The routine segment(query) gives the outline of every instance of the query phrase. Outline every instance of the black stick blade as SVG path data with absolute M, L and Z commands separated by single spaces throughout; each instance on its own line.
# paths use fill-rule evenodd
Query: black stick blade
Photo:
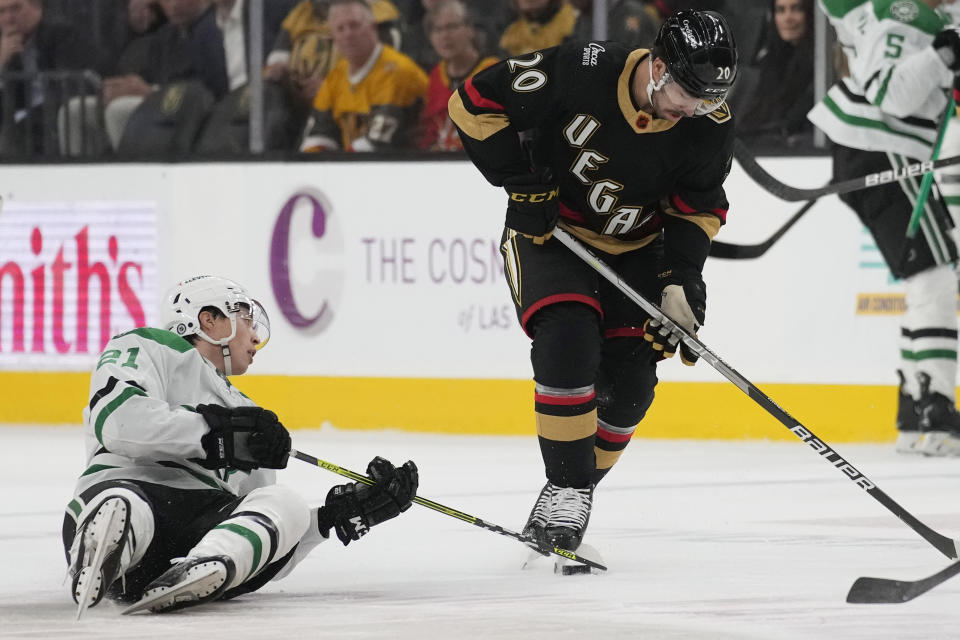
M 907 601 L 920 594 L 913 594 L 911 587 L 915 584 L 905 581 L 867 577 L 861 577 L 856 580 L 848 593 L 846 601 L 850 603 L 899 603 Z
M 856 580 L 847 594 L 847 603 L 873 603 L 882 604 L 907 602 L 928 591 L 960 572 L 960 562 L 957 562 L 926 578 L 916 581 L 904 581 L 880 578 L 862 577 Z

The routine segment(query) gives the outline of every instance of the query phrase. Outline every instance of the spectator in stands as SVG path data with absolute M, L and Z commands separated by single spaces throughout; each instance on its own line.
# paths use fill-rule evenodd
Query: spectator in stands
M 313 102 L 314 111 L 300 150 L 308 152 L 336 149 L 366 151 L 404 148 L 410 146 L 428 81 L 426 74 L 407 56 L 379 41 L 373 12 L 365 0 L 331 0 L 328 19 L 335 46 L 342 57 L 325 79 Z
M 0 73 L 21 76 L 4 78 L 0 90 L 0 154 L 7 155 L 20 154 L 56 153 L 56 124 L 48 115 L 56 113 L 65 96 L 67 87 L 43 81 L 38 74 L 56 70 L 100 70 L 96 50 L 85 33 L 71 24 L 44 14 L 42 0 L 0 0 Z
M 426 14 L 443 0 L 411 0 L 409 9 L 403 9 L 407 27 L 403 40 L 403 52 L 415 60 L 423 70 L 432 69 L 440 60 L 424 24 Z M 477 49 L 483 56 L 497 52 L 500 35 L 510 21 L 511 13 L 508 9 L 508 0 L 487 0 L 482 3 L 466 3 L 475 36 Z
M 537 50 L 558 45 L 573 33 L 579 16 L 578 11 L 565 0 L 512 0 L 511 4 L 519 17 L 507 26 L 500 39 L 500 48 L 509 56 L 517 56 Z
M 217 100 L 228 92 L 229 83 L 223 37 L 217 25 L 215 11 L 210 0 L 159 0 L 159 4 L 168 22 L 150 36 L 145 57 L 135 61 L 136 67 L 121 75 L 105 78 L 104 86 L 105 123 L 110 142 L 115 149 L 119 146 L 126 124 L 144 98 L 164 85 L 179 80 L 198 79 Z
M 607 34 L 605 39 L 619 42 L 634 47 L 652 47 L 662 21 L 654 17 L 657 13 L 648 9 L 648 5 L 640 0 L 608 0 Z M 595 0 L 570 0 L 571 5 L 579 11 L 580 15 L 571 39 L 588 41 L 594 39 L 593 5 Z
M 498 61 L 493 57 L 482 58 L 477 42 L 477 34 L 465 4 L 460 0 L 440 0 L 426 13 L 424 25 L 440 61 L 431 71 L 422 117 L 418 145 L 421 149 L 440 151 L 458 151 L 463 149 L 456 128 L 450 119 L 447 104 L 452 94 L 468 77 Z
M 247 84 L 247 74 L 249 53 L 251 17 L 249 0 L 213 0 L 216 10 L 216 23 L 222 35 L 229 89 L 232 91 Z M 284 20 L 299 0 L 270 0 L 262 4 L 262 50 L 267 51 L 275 42 Z
M 813 49 L 813 0 L 770 0 L 766 40 L 759 49 L 752 66 L 754 71 L 747 71 L 747 79 L 752 72 L 757 79 L 731 98 L 734 111 L 737 115 L 738 136 L 753 147 L 779 148 L 812 145 L 812 125 L 805 115 L 814 105 L 813 78 L 814 72 Z
M 323 81 L 339 58 L 335 50 L 327 18 L 330 0 L 304 0 L 294 6 L 284 20 L 267 58 L 264 73 L 266 80 L 286 86 L 292 93 L 297 107 L 296 111 L 303 113 L 305 118 Z M 387 0 L 373 0 L 371 6 L 382 42 L 384 34 L 391 34 L 396 30 L 400 20 L 400 14 L 394 5 Z M 392 36 L 387 44 L 392 44 Z

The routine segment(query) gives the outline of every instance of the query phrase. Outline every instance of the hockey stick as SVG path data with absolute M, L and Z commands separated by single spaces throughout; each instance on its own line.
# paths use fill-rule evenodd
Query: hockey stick
M 715 241 L 711 243 L 710 252 L 711 257 L 723 259 L 754 259 L 761 256 L 775 243 L 815 204 L 816 200 L 810 200 L 804 205 L 766 241 L 751 245 L 739 245 Z
M 915 581 L 904 581 L 880 578 L 862 577 L 857 579 L 852 586 L 847 596 L 847 603 L 902 603 L 913 599 L 932 589 L 960 572 L 960 562 L 955 562 L 944 569 L 926 578 Z
M 607 567 L 601 564 L 578 555 L 572 551 L 557 547 L 549 548 L 540 547 L 535 540 L 526 536 L 449 507 L 428 499 L 417 496 L 412 501 L 417 504 L 476 526 L 520 541 L 528 546 L 532 545 L 537 546 L 541 554 L 546 555 L 553 554 L 596 569 L 606 571 Z M 290 456 L 312 465 L 317 466 L 355 481 L 368 485 L 374 484 L 372 480 L 368 477 L 296 450 L 291 450 Z
M 619 277 L 613 270 L 561 227 L 556 227 L 553 233 L 555 237 L 645 311 L 670 331 L 682 335 L 683 343 L 746 394 L 828 462 L 874 498 L 947 557 L 957 559 L 960 551 L 960 543 L 931 529 L 896 502 L 832 448 L 789 414 L 753 384 L 726 363 L 695 336 L 690 334 L 664 314 L 658 306 L 648 301 Z
M 765 190 L 783 200 L 790 201 L 810 200 L 833 194 L 841 194 L 859 190 L 929 173 L 939 168 L 960 163 L 960 156 L 954 156 L 942 159 L 925 161 L 906 165 L 898 170 L 889 170 L 868 174 L 864 176 L 826 185 L 824 187 L 807 189 L 793 187 L 781 182 L 760 166 L 753 155 L 741 141 L 736 139 L 734 149 L 736 159 L 746 173 Z
M 919 228 L 921 218 L 924 212 L 934 177 L 932 171 L 924 174 L 921 185 L 908 226 L 906 233 L 907 238 L 914 238 Z M 947 107 L 941 118 L 936 142 L 930 159 L 935 161 L 939 156 L 947 127 L 955 109 L 954 97 L 951 91 Z

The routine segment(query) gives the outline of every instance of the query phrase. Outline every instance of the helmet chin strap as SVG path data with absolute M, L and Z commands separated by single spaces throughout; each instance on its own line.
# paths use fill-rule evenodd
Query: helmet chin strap
M 221 344 L 221 350 L 224 361 L 224 367 L 225 369 L 224 374 L 227 376 L 233 376 L 232 367 L 232 363 L 230 349 L 228 344 Z
M 652 58 L 649 62 L 648 67 L 649 81 L 646 87 L 646 94 L 652 110 L 654 108 L 653 97 L 654 92 L 660 91 L 669 79 L 669 73 L 664 72 L 659 81 L 654 82 L 652 70 L 653 66 L 653 61 Z
M 235 314 L 230 314 L 231 328 L 231 334 L 224 338 L 217 340 L 212 338 L 202 330 L 198 329 L 197 334 L 204 340 L 209 343 L 220 347 L 224 362 L 224 373 L 227 377 L 233 375 L 231 354 L 229 346 L 229 342 L 236 336 L 237 330 L 236 319 Z

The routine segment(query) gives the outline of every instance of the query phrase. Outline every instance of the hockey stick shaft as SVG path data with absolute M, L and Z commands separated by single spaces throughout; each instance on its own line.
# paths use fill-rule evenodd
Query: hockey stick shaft
M 810 200 L 833 194 L 842 194 L 926 174 L 943 167 L 960 163 L 960 156 L 954 156 L 937 160 L 930 160 L 906 165 L 897 171 L 891 170 L 872 173 L 864 176 L 826 185 L 824 187 L 807 189 L 793 187 L 778 180 L 760 166 L 753 155 L 738 138 L 734 147 L 736 159 L 746 173 L 765 190 L 783 200 L 790 201 Z
M 481 528 L 509 537 L 524 543 L 538 546 L 536 541 L 526 536 L 495 524 L 490 523 L 474 516 L 441 504 L 432 500 L 417 496 L 411 501 L 419 505 Z M 368 477 L 326 461 L 296 450 L 291 450 L 290 456 L 309 464 L 314 465 L 360 483 L 368 485 L 374 484 L 373 480 Z M 601 570 L 607 569 L 604 565 L 578 555 L 574 552 L 557 547 L 549 548 L 540 547 L 541 551 L 545 556 L 549 553 Z
M 832 448 L 778 405 L 768 396 L 724 361 L 695 336 L 687 332 L 666 316 L 658 306 L 650 302 L 625 282 L 607 265 L 561 227 L 557 227 L 552 235 L 610 282 L 654 319 L 676 335 L 682 335 L 682 341 L 686 346 L 730 381 L 846 477 L 863 489 L 947 557 L 957 559 L 960 543 L 931 529 L 886 494 L 875 484 Z
M 904 581 L 881 578 L 863 577 L 857 579 L 852 586 L 847 596 L 847 603 L 874 603 L 878 604 L 907 602 L 932 589 L 960 572 L 960 562 L 956 562 L 929 577 L 916 581 Z
M 763 255 L 775 243 L 818 201 L 811 200 L 806 203 L 769 238 L 764 242 L 752 245 L 740 245 L 715 241 L 711 243 L 710 256 L 721 259 L 755 259 Z
M 914 238 L 919 228 L 921 218 L 925 211 L 927 202 L 934 177 L 932 171 L 924 174 L 921 185 L 908 226 L 906 233 L 907 238 Z M 931 159 L 935 161 L 939 156 L 947 127 L 953 115 L 955 104 L 952 91 L 951 91 L 947 107 L 942 116 L 938 131 L 938 136 L 932 154 Z

